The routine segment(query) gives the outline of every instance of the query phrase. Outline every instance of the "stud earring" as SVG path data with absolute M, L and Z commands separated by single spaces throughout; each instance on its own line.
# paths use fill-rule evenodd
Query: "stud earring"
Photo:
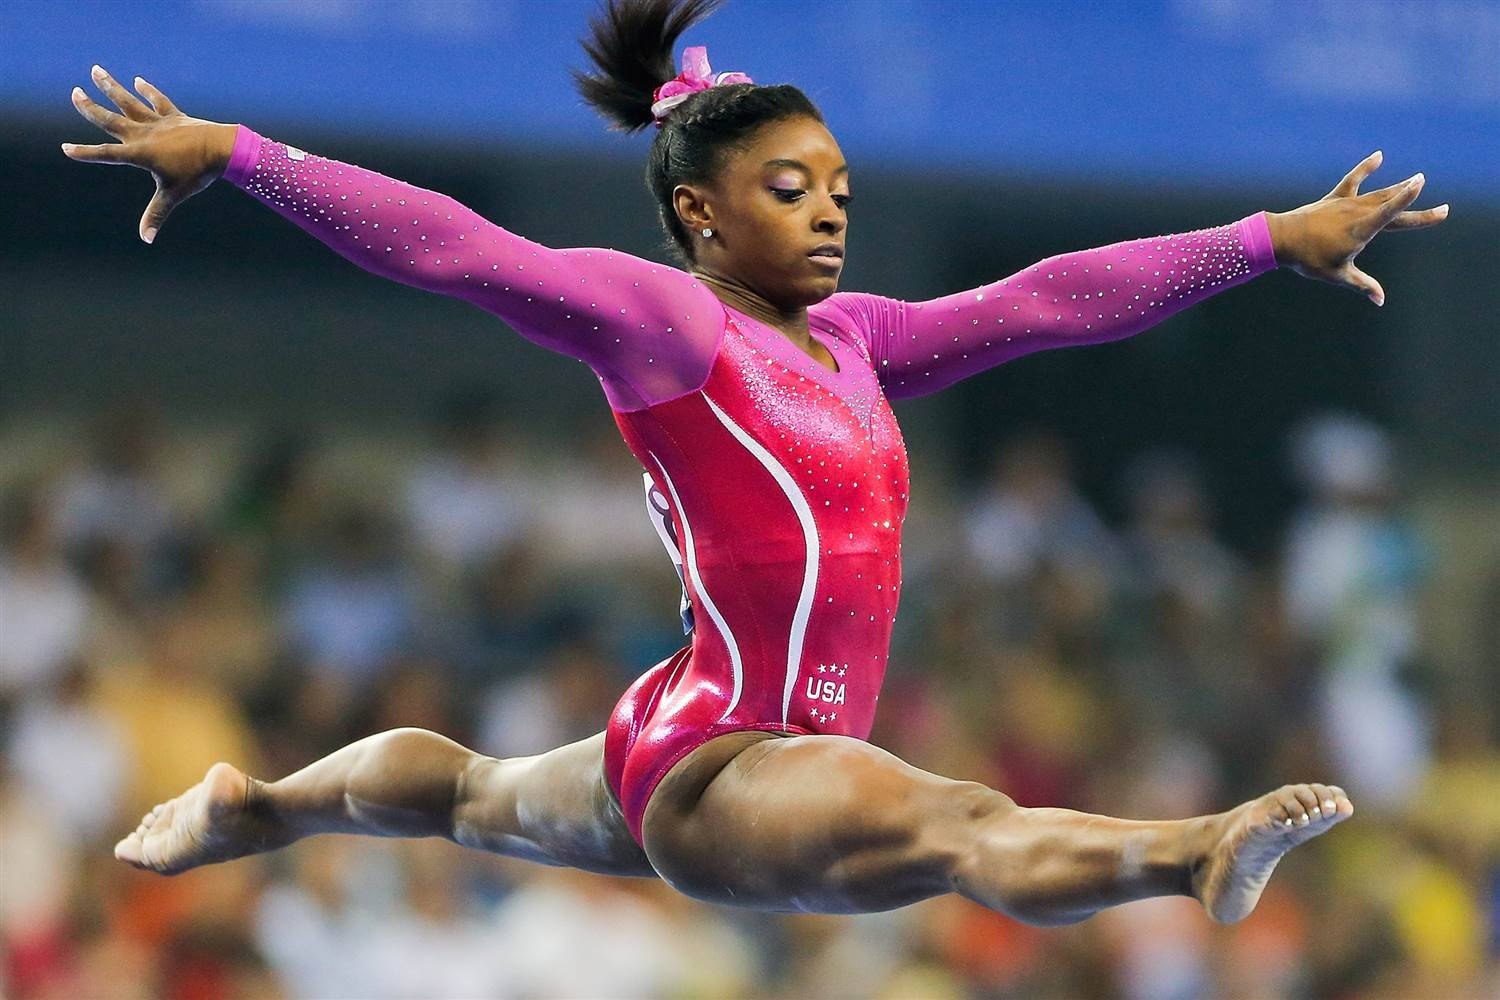
M 711 238 L 713 235 L 713 229 L 705 227 L 701 231 L 702 236 L 705 238 Z

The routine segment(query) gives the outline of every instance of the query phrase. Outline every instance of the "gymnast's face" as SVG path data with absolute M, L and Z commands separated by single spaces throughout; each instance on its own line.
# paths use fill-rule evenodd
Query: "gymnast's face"
M 697 256 L 694 270 L 729 279 L 783 310 L 794 310 L 820 301 L 836 291 L 843 263 L 849 194 L 848 167 L 836 142 L 823 123 L 801 116 L 770 123 L 754 133 L 746 146 L 728 155 L 715 182 L 701 186 L 680 185 L 674 193 L 675 204 L 694 241 Z M 713 237 L 705 238 L 700 233 L 705 226 L 714 229 Z

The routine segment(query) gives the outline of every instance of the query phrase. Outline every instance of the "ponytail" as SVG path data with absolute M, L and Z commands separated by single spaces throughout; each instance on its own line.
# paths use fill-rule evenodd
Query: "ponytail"
M 723 0 L 608 0 L 602 12 L 590 21 L 591 37 L 582 40 L 582 45 L 599 72 L 592 76 L 576 69 L 571 72 L 582 97 L 611 122 L 611 129 L 633 133 L 653 123 L 651 110 L 653 90 L 677 75 L 673 60 L 674 43 L 688 27 L 710 15 Z

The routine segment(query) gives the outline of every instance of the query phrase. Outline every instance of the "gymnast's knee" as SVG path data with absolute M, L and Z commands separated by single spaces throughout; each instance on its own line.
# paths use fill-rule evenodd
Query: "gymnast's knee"
M 1018 921 L 1038 927 L 1062 926 L 1086 920 L 1095 910 L 1077 907 L 1057 898 L 1046 882 L 1036 877 L 1055 852 L 1056 837 L 1038 837 L 1027 817 L 1033 811 L 1017 805 L 1012 799 L 994 791 L 990 797 L 975 788 L 965 807 L 967 819 L 948 873 L 950 891 L 982 903 Z
M 955 782 L 959 786 L 955 793 L 955 800 L 965 820 L 972 822 L 988 819 L 995 816 L 1011 814 L 1021 809 L 1013 799 L 1001 792 L 979 782 L 971 781 Z
M 989 864 L 989 853 L 982 848 L 985 843 L 1025 814 L 1026 810 L 1005 794 L 977 782 L 963 781 L 953 783 L 938 800 L 940 807 L 930 809 L 923 831 L 925 839 L 944 861 L 950 885 L 962 895 L 964 885 L 973 881 L 976 866 Z
M 929 798 L 924 824 L 950 836 L 946 838 L 964 845 L 971 844 L 978 830 L 990 827 L 1024 811 L 1008 796 L 979 782 L 969 781 L 951 781 Z

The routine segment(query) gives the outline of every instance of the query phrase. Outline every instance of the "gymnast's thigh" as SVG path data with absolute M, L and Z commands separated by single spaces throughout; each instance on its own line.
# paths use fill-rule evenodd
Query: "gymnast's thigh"
M 730 905 L 830 913 L 867 912 L 892 908 L 951 891 L 952 866 L 967 854 L 979 819 L 1015 805 L 1005 795 L 976 782 L 958 781 L 923 771 L 868 743 L 845 736 L 817 735 L 766 738 L 765 733 L 733 733 L 705 744 L 667 774 L 645 812 L 643 831 L 647 854 L 663 879 L 690 896 Z M 709 751 L 694 774 L 695 757 Z

